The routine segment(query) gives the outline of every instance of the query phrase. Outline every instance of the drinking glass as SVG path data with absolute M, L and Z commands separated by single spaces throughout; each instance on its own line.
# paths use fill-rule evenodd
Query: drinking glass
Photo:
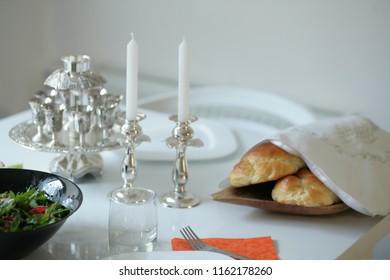
M 117 254 L 129 252 L 151 252 L 157 247 L 157 229 L 158 225 L 157 218 L 157 202 L 156 193 L 149 189 L 131 186 L 115 190 L 109 194 L 110 203 L 109 220 L 109 248 L 111 254 Z

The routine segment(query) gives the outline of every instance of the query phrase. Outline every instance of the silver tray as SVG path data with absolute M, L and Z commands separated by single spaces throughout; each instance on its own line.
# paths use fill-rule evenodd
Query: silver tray
M 113 127 L 109 138 L 106 139 L 100 143 L 83 147 L 78 147 L 77 145 L 73 145 L 69 137 L 65 137 L 66 133 L 64 132 L 61 138 L 64 146 L 49 146 L 44 143 L 40 143 L 33 141 L 33 137 L 37 132 L 37 126 L 30 120 L 18 124 L 11 129 L 9 133 L 9 137 L 15 142 L 20 145 L 26 148 L 44 152 L 48 152 L 66 154 L 79 154 L 96 153 L 113 150 L 124 147 L 125 143 L 125 138 L 120 132 L 120 126 L 117 122 Z

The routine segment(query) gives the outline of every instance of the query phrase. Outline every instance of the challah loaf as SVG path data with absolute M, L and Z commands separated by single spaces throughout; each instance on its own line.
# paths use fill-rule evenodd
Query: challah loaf
M 300 169 L 296 175 L 289 175 L 277 180 L 271 194 L 273 200 L 280 203 L 292 205 L 305 206 L 309 207 L 318 206 L 325 206 L 340 202 L 340 199 L 327 187 L 307 168 Z
M 246 152 L 240 160 L 234 167 L 230 174 L 230 182 L 233 187 L 241 187 L 261 183 L 278 179 L 287 175 L 294 174 L 301 168 L 305 167 L 305 163 L 301 158 L 291 154 L 271 143 L 265 143 L 256 145 Z

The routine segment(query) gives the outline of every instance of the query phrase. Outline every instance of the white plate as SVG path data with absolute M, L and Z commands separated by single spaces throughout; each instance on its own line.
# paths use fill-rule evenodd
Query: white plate
M 141 252 L 120 254 L 107 257 L 106 260 L 232 260 L 232 258 L 224 255 L 211 252 L 197 251 L 156 251 L 148 253 Z
M 260 131 L 266 130 L 268 134 L 288 127 L 294 125 L 301 125 L 315 120 L 314 114 L 305 107 L 286 98 L 273 94 L 261 91 L 249 89 L 232 87 L 200 87 L 191 89 L 189 101 L 190 103 L 190 113 L 195 115 L 202 119 L 214 119 L 224 123 L 231 127 L 240 127 L 240 129 L 247 125 L 252 129 L 257 125 Z M 173 114 L 177 113 L 177 93 L 173 92 L 140 100 L 139 106 L 151 110 Z
M 200 119 L 191 125 L 194 131 L 194 137 L 203 140 L 204 146 L 199 148 L 195 147 L 188 147 L 186 155 L 188 160 L 207 160 L 219 158 L 227 156 L 236 151 L 238 145 L 235 137 L 231 129 L 226 125 L 220 122 L 212 120 L 207 119 Z M 176 124 L 168 119 L 169 115 L 166 113 L 149 110 L 141 107 L 139 111 L 146 114 L 147 118 L 139 123 L 142 127 L 143 133 L 151 138 L 151 142 L 145 142 L 137 147 L 137 158 L 143 160 L 164 161 L 168 160 L 173 161 L 175 157 L 175 149 L 169 149 L 165 143 L 165 139 L 171 136 L 172 131 Z
M 307 108 L 286 98 L 273 94 L 257 90 L 234 87 L 200 87 L 191 89 L 189 101 L 190 105 L 190 113 L 199 117 L 198 121 L 193 124 L 194 129 L 200 139 L 211 142 L 203 148 L 188 148 L 189 159 L 206 159 L 231 154 L 237 147 L 231 134 L 224 128 L 217 125 L 224 125 L 235 131 L 236 141 L 245 147 L 249 147 L 279 131 L 294 125 L 301 125 L 315 120 L 314 114 Z M 139 106 L 146 109 L 170 115 L 177 113 L 177 92 L 171 92 L 146 98 L 139 101 Z M 160 158 L 170 159 L 174 157 L 173 152 L 166 149 L 153 149 L 153 153 L 146 152 L 147 144 L 143 144 L 141 149 L 144 154 L 140 156 L 150 159 L 157 159 L 152 153 L 158 154 Z M 169 124 L 164 129 L 159 131 L 160 137 L 167 137 L 173 124 Z M 250 141 L 245 137 L 241 137 L 242 132 L 253 135 Z M 214 121 L 214 123 L 204 123 L 207 121 Z M 199 129 L 196 125 L 200 125 Z

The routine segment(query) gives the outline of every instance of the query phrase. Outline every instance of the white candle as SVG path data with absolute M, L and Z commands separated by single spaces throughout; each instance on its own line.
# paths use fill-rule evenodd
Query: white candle
M 131 120 L 135 120 L 137 115 L 137 109 L 138 75 L 138 45 L 134 38 L 133 32 L 131 35 L 131 40 L 127 46 L 127 56 L 126 79 L 126 119 Z
M 178 121 L 183 122 L 188 121 L 189 117 L 189 64 L 188 49 L 188 45 L 184 37 L 182 42 L 179 46 L 179 52 L 178 75 Z

